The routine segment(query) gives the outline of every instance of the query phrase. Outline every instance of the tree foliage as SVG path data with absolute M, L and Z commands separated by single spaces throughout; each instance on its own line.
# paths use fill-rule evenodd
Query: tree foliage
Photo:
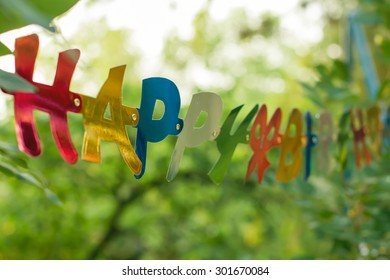
M 50 132 L 47 115 L 38 111 L 35 115 L 40 136 L 45 141 L 42 157 L 27 159 L 7 144 L 0 145 L 0 168 L 3 173 L 0 184 L 0 206 L 3 210 L 0 219 L 0 258 L 7 259 L 366 259 L 387 259 L 390 254 L 390 203 L 389 176 L 387 168 L 390 158 L 387 151 L 371 165 L 358 170 L 354 167 L 351 141 L 347 145 L 347 166 L 342 164 L 336 140 L 330 151 L 333 157 L 331 174 L 324 174 L 315 168 L 309 181 L 304 181 L 302 174 L 293 182 L 282 184 L 274 182 L 279 149 L 272 150 L 269 155 L 271 165 L 262 185 L 258 185 L 254 177 L 244 186 L 243 181 L 251 151 L 249 145 L 238 145 L 227 176 L 221 185 L 213 185 L 207 174 L 219 156 L 214 142 L 206 143 L 199 147 L 185 151 L 177 178 L 169 184 L 164 180 L 176 138 L 170 137 L 160 143 L 149 145 L 147 171 L 143 179 L 137 182 L 123 162 L 115 144 L 102 142 L 102 164 L 80 161 L 74 166 L 69 166 L 60 158 Z M 333 58 L 326 54 L 330 45 L 342 45 L 346 17 L 353 7 L 360 9 L 362 21 L 369 23 L 367 33 L 382 83 L 382 90 L 377 102 L 388 105 L 387 68 L 390 61 L 388 23 L 389 13 L 378 0 L 361 0 L 356 7 L 354 1 L 302 1 L 301 12 L 320 2 L 322 9 L 324 36 L 321 42 L 307 47 L 304 52 L 299 52 L 286 41 L 280 18 L 269 13 L 251 16 L 241 9 L 236 9 L 224 21 L 214 21 L 210 15 L 210 1 L 193 20 L 193 37 L 184 39 L 173 33 L 166 39 L 163 57 L 164 69 L 159 74 L 187 81 L 192 92 L 213 91 L 222 96 L 224 103 L 224 119 L 233 108 L 244 103 L 241 121 L 255 103 L 266 104 L 271 110 L 282 106 L 284 123 L 293 107 L 314 112 L 329 110 L 337 121 L 348 109 L 358 106 L 366 108 L 371 104 L 367 96 L 360 67 L 356 65 L 351 81 L 343 57 Z M 127 51 L 132 40 L 131 33 L 126 30 L 110 30 L 103 19 L 83 28 L 72 37 L 67 38 L 67 44 L 86 50 L 88 57 L 83 66 L 83 79 L 72 85 L 77 88 L 87 81 L 103 81 L 108 73 L 108 65 L 126 62 L 128 74 L 124 87 L 124 103 L 137 106 L 141 91 L 139 65 L 143 59 L 138 51 Z M 73 141 L 80 151 L 83 137 L 82 116 L 69 114 L 69 122 Z M 73 1 L 41 6 L 36 2 L 34 9 L 47 14 L 49 19 L 72 5 Z M 2 141 L 16 145 L 13 121 L 11 116 L 2 123 Z M 41 57 L 48 65 L 44 72 L 52 72 L 53 57 Z M 25 187 L 24 181 L 41 187 L 51 200 L 36 188 Z M 213 78 L 207 81 L 197 78 L 198 70 Z M 277 54 L 283 54 L 281 65 L 271 59 Z M 128 132 L 134 144 L 134 129 L 129 127 Z M 183 108 L 180 116 L 184 118 L 187 108 Z M 89 31 L 98 27 L 99 35 Z M 346 167 L 350 170 L 350 177 L 345 176 Z M 53 41 L 55 49 L 62 47 Z M 53 7 L 49 12 L 41 8 Z M 9 172 L 17 176 L 6 177 Z

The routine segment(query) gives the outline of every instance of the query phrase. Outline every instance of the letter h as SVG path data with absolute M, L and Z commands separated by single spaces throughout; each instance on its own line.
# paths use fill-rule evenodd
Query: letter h
M 80 55 L 80 51 L 76 49 L 68 50 L 59 54 L 58 63 L 53 85 L 40 84 L 33 81 L 34 68 L 39 46 L 39 40 L 38 35 L 34 34 L 16 39 L 15 48 L 15 63 L 16 73 L 34 85 L 39 90 L 35 93 L 17 92 L 7 92 L 14 96 L 15 122 L 18 144 L 20 150 L 32 156 L 38 156 L 41 152 L 41 147 L 34 120 L 33 111 L 35 109 L 48 113 L 50 117 L 50 125 L 55 142 L 61 155 L 68 163 L 73 164 L 77 162 L 78 154 L 73 145 L 70 135 L 67 120 L 67 111 L 78 113 L 81 111 L 81 99 L 80 95 L 70 92 L 69 89 L 74 70 Z

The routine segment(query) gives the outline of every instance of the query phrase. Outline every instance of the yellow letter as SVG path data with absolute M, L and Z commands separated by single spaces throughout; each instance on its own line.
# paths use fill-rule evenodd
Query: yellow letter
M 367 123 L 368 135 L 371 142 L 372 151 L 376 157 L 377 158 L 381 157 L 380 156 L 382 141 L 382 136 L 383 124 L 380 118 L 380 109 L 377 105 L 370 107 L 367 111 Z
M 121 66 L 110 69 L 108 78 L 101 89 L 96 99 L 91 97 L 83 96 L 83 106 L 82 111 L 84 119 L 84 123 L 85 131 L 83 144 L 82 159 L 94 162 L 100 162 L 100 140 L 112 142 L 116 142 L 124 160 L 133 173 L 137 175 L 140 173 L 142 165 L 132 146 L 127 133 L 125 125 L 129 125 L 134 126 L 138 124 L 138 113 L 137 109 L 128 107 L 122 105 L 122 87 L 123 77 L 126 66 Z M 111 120 L 104 117 L 105 111 L 108 105 L 110 106 Z
M 302 136 L 302 117 L 301 113 L 298 109 L 294 109 L 291 114 L 289 118 L 288 124 L 286 129 L 285 134 L 282 139 L 281 151 L 278 168 L 277 172 L 276 179 L 281 182 L 286 182 L 290 181 L 298 175 L 301 167 L 302 161 L 302 155 L 301 150 L 302 144 L 301 140 Z M 292 124 L 295 126 L 295 134 L 291 137 L 289 136 Z M 289 153 L 291 156 L 291 163 L 286 163 Z

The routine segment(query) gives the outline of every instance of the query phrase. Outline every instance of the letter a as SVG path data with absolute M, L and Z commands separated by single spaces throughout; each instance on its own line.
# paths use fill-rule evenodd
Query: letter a
M 88 161 L 97 162 L 101 162 L 100 151 L 100 141 L 102 140 L 117 143 L 119 150 L 125 162 L 134 174 L 140 174 L 142 165 L 131 144 L 125 126 L 128 125 L 134 126 L 138 124 L 138 112 L 136 108 L 127 107 L 122 105 L 122 87 L 123 77 L 126 66 L 119 66 L 110 70 L 108 78 L 102 87 L 96 99 L 91 97 L 83 96 L 83 111 L 85 132 L 84 137 L 82 153 L 82 159 Z M 111 120 L 104 118 L 105 111 L 108 105 L 110 105 Z

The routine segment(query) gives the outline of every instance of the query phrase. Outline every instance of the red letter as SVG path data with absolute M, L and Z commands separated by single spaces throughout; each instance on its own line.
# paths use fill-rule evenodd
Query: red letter
M 267 126 L 267 108 L 264 104 L 259 111 L 250 132 L 250 139 L 249 143 L 254 152 L 254 153 L 249 163 L 245 181 L 249 181 L 248 180 L 257 166 L 257 173 L 258 183 L 261 184 L 266 170 L 270 164 L 267 158 L 267 153 L 271 148 L 276 146 L 280 146 L 281 142 L 281 136 L 279 132 L 281 123 L 282 113 L 280 108 L 276 109 L 270 121 Z M 272 138 L 269 138 L 269 134 L 274 128 L 274 132 Z M 260 129 L 260 133 L 258 137 L 256 135 L 258 128 Z
M 34 94 L 19 92 L 9 93 L 14 95 L 15 121 L 18 144 L 21 151 L 33 156 L 38 156 L 41 152 L 40 141 L 36 129 L 32 110 L 37 109 L 49 113 L 52 133 L 57 146 L 64 160 L 71 164 L 77 163 L 78 154 L 72 143 L 67 122 L 67 111 L 79 113 L 81 109 L 81 100 L 80 96 L 69 91 L 70 82 L 77 62 L 80 54 L 78 50 L 70 50 L 60 53 L 56 72 L 54 82 L 52 86 L 36 83 L 32 81 L 33 77 L 34 67 L 39 45 L 39 37 L 35 34 L 28 36 L 16 39 L 15 48 L 15 55 L 16 73 L 34 85 L 39 91 Z

